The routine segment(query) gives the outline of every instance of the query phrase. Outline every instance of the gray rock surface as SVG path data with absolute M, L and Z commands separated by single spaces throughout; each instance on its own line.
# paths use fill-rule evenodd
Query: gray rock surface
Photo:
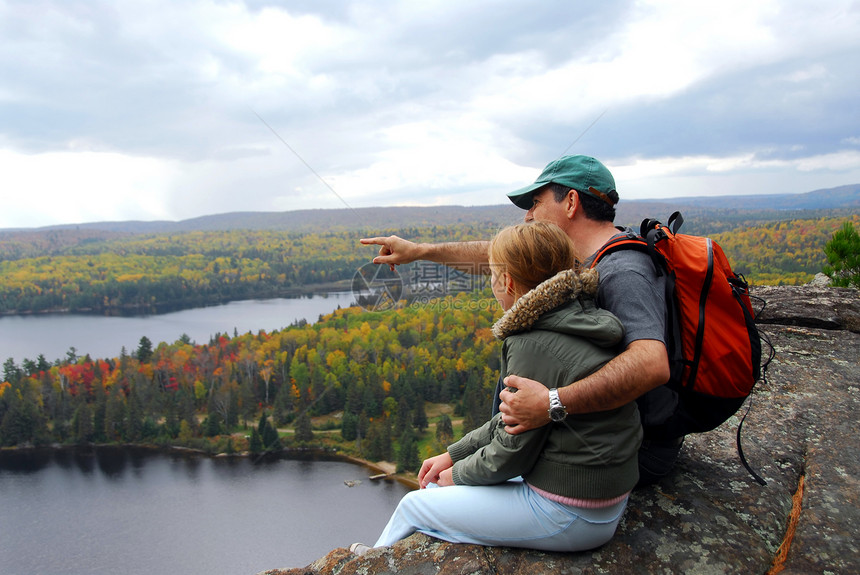
M 776 356 L 748 404 L 749 412 L 743 425 L 742 446 L 750 464 L 768 483 L 763 488 L 742 467 L 736 448 L 736 429 L 746 408 L 715 431 L 687 437 L 676 472 L 654 486 L 634 491 L 625 516 L 613 541 L 594 551 L 568 554 L 450 544 L 417 534 L 389 548 L 377 549 L 360 558 L 341 547 L 307 567 L 266 571 L 267 575 L 336 575 L 397 573 L 420 574 L 522 573 L 526 574 L 659 573 L 743 574 L 777 572 L 788 574 L 829 573 L 860 574 L 860 546 L 855 538 L 860 529 L 860 448 L 856 436 L 860 411 L 860 336 L 858 332 L 860 304 L 857 290 L 805 287 L 756 288 L 754 294 L 769 301 L 760 328 L 773 344 Z M 794 496 L 802 482 L 796 531 L 791 535 L 788 528 Z M 787 551 L 785 563 L 772 567 L 782 545 Z
M 804 286 L 762 286 L 754 289 L 753 295 L 767 303 L 757 320 L 759 324 L 791 325 L 836 330 L 846 329 L 860 334 L 860 301 L 857 290 L 852 288 L 818 287 L 812 284 Z

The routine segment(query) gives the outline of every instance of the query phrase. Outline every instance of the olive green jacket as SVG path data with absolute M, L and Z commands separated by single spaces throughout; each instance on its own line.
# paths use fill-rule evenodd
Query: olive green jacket
M 551 423 L 514 436 L 506 432 L 498 414 L 488 422 L 447 448 L 454 462 L 452 473 L 455 484 L 484 485 L 499 483 L 520 475 L 531 485 L 549 492 L 567 497 L 597 499 L 616 497 L 630 491 L 638 480 L 637 452 L 643 436 L 635 401 L 613 410 L 587 414 L 570 414 L 564 422 Z M 597 288 L 597 272 L 587 269 L 579 274 L 569 271 L 559 273 L 519 299 L 493 327 L 496 337 L 503 339 L 501 372 L 503 376 L 514 374 L 536 380 L 549 387 L 564 387 L 594 372 L 616 355 L 624 328 L 614 314 L 596 307 L 593 299 Z

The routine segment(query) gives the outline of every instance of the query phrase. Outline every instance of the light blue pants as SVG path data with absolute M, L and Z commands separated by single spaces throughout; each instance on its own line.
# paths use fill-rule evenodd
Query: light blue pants
M 557 503 L 539 495 L 529 488 L 520 477 L 502 484 L 487 486 L 465 486 L 431 487 L 409 493 L 401 500 L 374 547 L 391 545 L 417 531 L 450 542 L 497 546 L 521 547 L 549 551 L 569 552 L 592 549 L 605 543 L 611 539 L 626 507 L 627 499 L 615 505 L 600 509 L 585 509 Z

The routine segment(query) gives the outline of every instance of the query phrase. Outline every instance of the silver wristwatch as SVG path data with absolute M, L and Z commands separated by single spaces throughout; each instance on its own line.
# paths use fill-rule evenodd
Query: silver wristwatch
M 551 420 L 557 422 L 563 421 L 567 417 L 567 412 L 559 397 L 557 388 L 551 388 L 549 391 L 549 407 L 548 412 Z

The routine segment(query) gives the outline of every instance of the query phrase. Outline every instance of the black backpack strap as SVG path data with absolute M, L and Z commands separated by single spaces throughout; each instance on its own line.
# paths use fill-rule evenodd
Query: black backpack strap
M 669 218 L 667 223 L 667 227 L 671 230 L 673 234 L 677 234 L 684 221 L 683 217 L 679 211 L 675 211 Z
M 767 482 L 754 471 L 747 461 L 743 452 L 741 441 L 741 435 L 743 424 L 750 410 L 752 398 L 750 398 L 748 402 L 747 409 L 738 426 L 736 437 L 736 443 L 739 456 L 743 465 L 752 477 L 762 486 L 766 486 Z

